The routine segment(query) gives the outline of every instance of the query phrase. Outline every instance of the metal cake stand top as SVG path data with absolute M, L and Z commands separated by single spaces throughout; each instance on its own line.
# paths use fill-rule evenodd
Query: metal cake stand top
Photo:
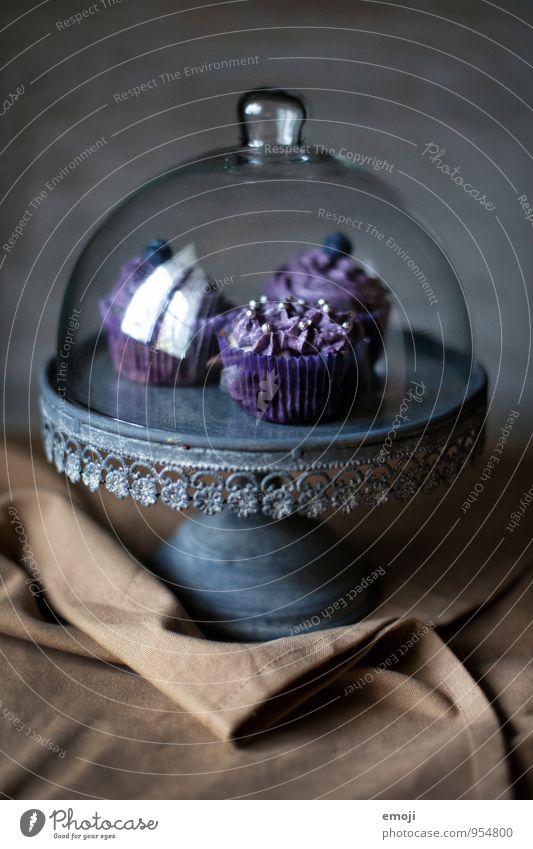
M 391 496 L 405 500 L 421 489 L 429 493 L 441 483 L 449 483 L 479 447 L 486 406 L 487 377 L 482 368 L 454 350 L 446 350 L 419 334 L 399 384 L 369 395 L 346 420 L 307 426 L 289 426 L 257 421 L 239 408 L 217 385 L 173 388 L 135 384 L 117 378 L 104 346 L 73 364 L 75 395 L 59 396 L 54 361 L 43 371 L 41 382 L 41 409 L 45 447 L 48 459 L 74 483 L 81 481 L 95 492 L 101 484 L 118 498 L 132 497 L 145 507 L 159 500 L 178 511 L 193 506 L 210 516 L 228 505 L 231 511 L 244 518 L 259 512 L 278 519 L 297 511 L 314 518 L 330 507 L 348 512 L 360 503 L 377 504 Z

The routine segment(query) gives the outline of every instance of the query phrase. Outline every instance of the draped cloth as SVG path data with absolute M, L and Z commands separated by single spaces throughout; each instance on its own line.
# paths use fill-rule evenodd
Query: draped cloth
M 10 449 L 2 476 L 0 514 L 0 788 L 6 796 L 19 799 L 60 798 L 432 798 L 491 799 L 530 796 L 532 782 L 528 772 L 532 755 L 531 579 L 525 533 L 507 534 L 504 523 L 520 492 L 516 490 L 485 522 L 491 501 L 461 512 L 462 496 L 476 476 L 433 498 L 420 494 L 408 505 L 392 505 L 330 521 L 368 556 L 369 570 L 381 565 L 379 604 L 361 623 L 260 643 L 225 643 L 208 640 L 189 618 L 175 594 L 144 565 L 151 552 L 182 518 L 163 506 L 146 509 L 68 484 L 36 454 L 20 447 Z

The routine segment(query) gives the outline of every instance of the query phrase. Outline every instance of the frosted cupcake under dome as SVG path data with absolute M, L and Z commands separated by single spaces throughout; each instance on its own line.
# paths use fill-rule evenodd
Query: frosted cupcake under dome
M 302 141 L 305 110 L 298 97 L 263 89 L 241 99 L 242 144 L 178 165 L 148 182 L 116 207 L 85 248 L 72 274 L 61 315 L 57 353 L 42 374 L 40 399 L 46 456 L 72 483 L 106 491 L 146 507 L 159 503 L 178 512 L 195 509 L 194 521 L 182 522 L 168 544 L 163 542 L 147 566 L 171 585 L 187 612 L 206 635 L 225 640 L 262 640 L 294 635 L 297 623 L 311 620 L 316 628 L 336 627 L 360 620 L 374 605 L 373 586 L 354 593 L 372 569 L 346 539 L 337 539 L 324 517 L 330 512 L 349 513 L 363 504 L 374 510 L 391 497 L 404 501 L 444 484 L 449 488 L 465 464 L 478 456 L 486 410 L 487 375 L 473 360 L 468 317 L 459 283 L 449 260 L 417 216 L 408 211 L 383 181 Z M 331 607 L 335 614 L 326 618 L 317 613 Z
M 235 404 L 219 384 L 221 364 L 214 338 L 233 308 L 245 307 L 262 296 L 301 299 L 313 307 L 324 298 L 362 324 L 370 341 L 374 400 L 353 405 L 348 417 L 362 429 L 386 424 L 412 379 L 432 383 L 435 416 L 450 411 L 450 390 L 459 406 L 468 388 L 473 357 L 469 320 L 460 284 L 448 257 L 417 215 L 407 210 L 382 178 L 322 152 L 320 145 L 303 142 L 305 108 L 297 97 L 273 90 L 260 90 L 244 95 L 239 104 L 243 139 L 232 148 L 210 152 L 152 178 L 114 209 L 86 246 L 73 271 L 61 312 L 56 369 L 50 382 L 65 400 L 94 414 L 161 431 L 180 432 L 199 417 L 204 434 L 217 447 L 238 433 L 244 444 L 263 438 L 283 441 L 293 426 L 256 422 Z M 328 255 L 328 238 L 339 237 Z M 448 378 L 446 399 L 438 393 Z M 425 358 L 416 356 L 422 345 Z

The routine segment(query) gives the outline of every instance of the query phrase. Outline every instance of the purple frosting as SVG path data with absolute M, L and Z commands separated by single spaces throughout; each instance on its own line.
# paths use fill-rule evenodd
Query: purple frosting
M 301 298 L 310 303 L 324 297 L 336 312 L 369 310 L 374 311 L 387 308 L 387 293 L 382 283 L 376 278 L 369 277 L 364 270 L 355 264 L 352 258 L 339 252 L 332 252 L 324 248 L 314 248 L 302 253 L 275 273 L 268 279 L 265 289 L 266 295 L 270 298 L 286 299 L 291 296 L 297 299 Z
M 239 310 L 227 331 L 231 345 L 244 350 L 265 355 L 297 355 L 338 353 L 349 348 L 353 326 L 348 322 L 339 323 L 332 314 L 320 309 L 288 301 L 284 302 L 251 303 L 249 308 Z

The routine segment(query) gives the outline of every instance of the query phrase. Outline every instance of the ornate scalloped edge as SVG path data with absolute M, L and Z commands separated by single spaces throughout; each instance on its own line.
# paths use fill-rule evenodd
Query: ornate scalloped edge
M 149 461 L 145 457 L 109 451 L 80 440 L 79 436 L 55 425 L 42 405 L 44 447 L 47 459 L 74 484 L 82 481 L 93 493 L 102 485 L 119 499 L 131 497 L 142 506 L 154 505 L 158 500 L 177 511 L 185 510 L 192 506 L 208 515 L 220 512 L 226 506 L 238 516 L 246 517 L 260 512 L 277 520 L 296 512 L 314 519 L 331 508 L 348 514 L 360 504 L 379 505 L 393 497 L 405 502 L 421 490 L 428 494 L 441 485 L 449 485 L 467 462 L 472 462 L 481 450 L 484 406 L 478 404 L 455 428 L 450 424 L 425 435 L 400 441 L 391 451 L 390 459 L 384 464 L 380 459 L 380 447 L 360 449 L 344 465 L 315 467 L 311 465 L 302 471 L 262 471 L 231 467 L 218 468 Z

